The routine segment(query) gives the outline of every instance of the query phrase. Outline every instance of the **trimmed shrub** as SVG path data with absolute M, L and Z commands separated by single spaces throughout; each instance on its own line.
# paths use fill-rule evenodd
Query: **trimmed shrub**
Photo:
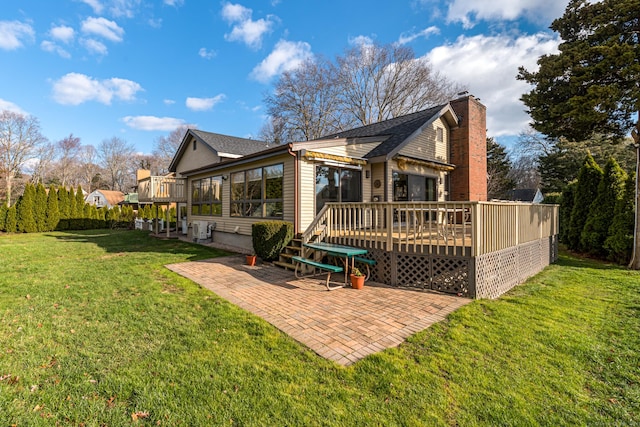
M 624 197 L 618 201 L 612 223 L 609 229 L 609 235 L 605 241 L 604 246 L 607 252 L 607 258 L 615 262 L 622 264 L 628 263 L 632 254 L 634 238 L 635 216 L 634 210 L 635 202 L 635 173 L 630 173 L 627 178 Z
M 602 169 L 599 167 L 590 153 L 588 153 L 584 163 L 578 175 L 578 181 L 574 197 L 574 204 L 572 210 L 568 233 L 567 245 L 570 249 L 585 252 L 587 248 L 581 246 L 581 235 L 589 215 L 591 205 L 597 196 L 597 190 L 603 174 Z
M 598 191 L 597 196 L 591 205 L 589 215 L 581 235 L 581 247 L 592 255 L 599 256 L 607 255 L 604 247 L 604 243 L 608 235 L 609 231 L 614 215 L 615 208 L 619 200 L 624 197 L 625 189 L 626 174 L 614 159 L 610 157 L 605 166 L 604 173 L 598 186 Z
M 252 224 L 252 242 L 255 253 L 262 259 L 266 261 L 271 261 L 277 259 L 282 250 L 293 238 L 293 224 L 287 221 L 275 220 L 259 222 Z

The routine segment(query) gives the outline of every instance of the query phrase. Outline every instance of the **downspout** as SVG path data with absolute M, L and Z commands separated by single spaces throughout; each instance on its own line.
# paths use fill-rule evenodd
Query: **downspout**
M 300 202 L 298 197 L 299 191 L 299 169 L 298 158 L 297 153 L 292 151 L 292 144 L 288 144 L 288 153 L 294 157 L 294 236 L 298 234 L 299 230 Z

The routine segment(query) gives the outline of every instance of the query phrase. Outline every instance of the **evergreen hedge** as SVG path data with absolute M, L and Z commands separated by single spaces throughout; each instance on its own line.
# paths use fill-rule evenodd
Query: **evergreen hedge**
M 626 174 L 614 159 L 610 158 L 607 162 L 601 179 L 598 188 L 597 196 L 591 205 L 588 217 L 581 234 L 581 239 L 580 246 L 591 255 L 600 256 L 606 255 L 604 244 L 609 232 L 612 222 L 616 205 L 624 196 L 625 188 Z

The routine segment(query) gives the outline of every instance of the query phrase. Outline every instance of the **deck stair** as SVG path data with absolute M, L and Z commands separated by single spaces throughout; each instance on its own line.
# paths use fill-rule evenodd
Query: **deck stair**
M 290 270 L 295 271 L 296 266 L 292 259 L 293 256 L 305 257 L 313 259 L 316 261 L 322 261 L 317 258 L 317 253 L 314 258 L 313 251 L 303 246 L 302 235 L 298 235 L 290 241 L 288 245 L 284 247 L 279 256 L 279 260 L 272 263 L 275 265 Z M 321 230 L 311 236 L 308 242 L 313 242 L 319 240 L 323 230 Z

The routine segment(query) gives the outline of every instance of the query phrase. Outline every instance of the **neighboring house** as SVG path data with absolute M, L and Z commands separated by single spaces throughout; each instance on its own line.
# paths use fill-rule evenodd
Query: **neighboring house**
M 120 203 L 125 200 L 125 196 L 122 192 L 118 191 L 104 190 L 95 190 L 87 195 L 85 198 L 85 202 L 98 208 L 106 207 L 108 208 L 112 208 Z
M 149 176 L 139 180 L 138 193 L 140 203 L 178 203 L 186 208 L 187 235 L 194 240 L 212 238 L 215 242 L 252 250 L 252 223 L 276 219 L 292 222 L 301 246 L 312 239 L 367 248 L 367 257 L 376 261 L 371 279 L 394 286 L 405 286 L 479 297 L 495 297 L 539 271 L 557 256 L 557 207 L 540 205 L 535 207 L 487 202 L 486 159 L 486 108 L 474 96 L 464 96 L 448 103 L 400 117 L 326 136 L 316 140 L 270 146 L 264 142 L 195 130 L 187 131 L 169 167 L 172 176 Z
M 538 187 L 535 189 L 517 189 L 509 191 L 509 200 L 536 204 L 538 203 L 542 203 L 544 199 L 544 196 Z

